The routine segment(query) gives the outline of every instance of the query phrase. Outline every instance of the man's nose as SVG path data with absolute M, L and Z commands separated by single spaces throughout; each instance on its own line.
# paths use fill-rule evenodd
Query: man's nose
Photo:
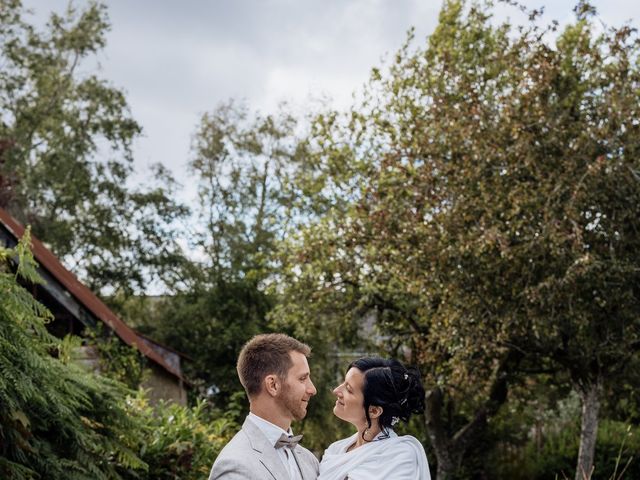
M 317 390 L 315 386 L 311 380 L 309 378 L 309 384 L 308 393 L 313 396 L 314 395 L 317 393 Z

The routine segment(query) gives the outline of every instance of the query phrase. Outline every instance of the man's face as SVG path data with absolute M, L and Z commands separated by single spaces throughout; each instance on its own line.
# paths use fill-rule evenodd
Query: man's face
M 289 370 L 283 386 L 282 393 L 280 400 L 281 404 L 290 415 L 292 420 L 302 420 L 306 415 L 308 402 L 311 397 L 317 393 L 316 389 L 310 378 L 310 372 L 306 356 L 300 352 L 292 351 L 289 354 L 293 364 Z

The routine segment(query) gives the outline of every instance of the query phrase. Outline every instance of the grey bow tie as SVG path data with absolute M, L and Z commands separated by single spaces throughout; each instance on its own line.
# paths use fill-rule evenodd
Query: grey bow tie
M 284 447 L 292 449 L 299 443 L 303 436 L 302 434 L 295 436 L 290 436 L 284 433 L 283 433 L 277 441 L 274 448 L 278 449 Z

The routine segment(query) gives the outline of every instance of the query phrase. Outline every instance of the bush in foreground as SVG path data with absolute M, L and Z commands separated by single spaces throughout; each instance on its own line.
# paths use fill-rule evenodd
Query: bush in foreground
M 47 332 L 46 325 L 52 315 L 19 283 L 38 284 L 36 265 L 29 250 L 28 232 L 15 249 L 0 248 L 0 478 L 15 480 L 45 478 L 52 480 L 200 479 L 205 478 L 219 451 L 237 428 L 236 423 L 223 415 L 217 419 L 211 419 L 204 402 L 192 407 L 164 403 L 151 408 L 141 391 L 137 394 L 118 381 L 88 372 L 73 362 L 72 349 L 77 342 L 57 339 Z M 17 258 L 16 274 L 8 263 Z

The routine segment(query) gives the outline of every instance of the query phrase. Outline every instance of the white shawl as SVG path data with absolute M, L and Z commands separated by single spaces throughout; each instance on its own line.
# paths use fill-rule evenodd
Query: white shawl
M 318 480 L 373 480 L 382 479 L 405 480 L 431 480 L 427 459 L 423 446 L 417 439 L 411 436 L 399 436 L 389 429 L 389 438 L 380 439 L 366 444 L 347 452 L 347 448 L 356 441 L 358 433 L 348 438 L 333 443 L 326 449 L 321 462 Z

